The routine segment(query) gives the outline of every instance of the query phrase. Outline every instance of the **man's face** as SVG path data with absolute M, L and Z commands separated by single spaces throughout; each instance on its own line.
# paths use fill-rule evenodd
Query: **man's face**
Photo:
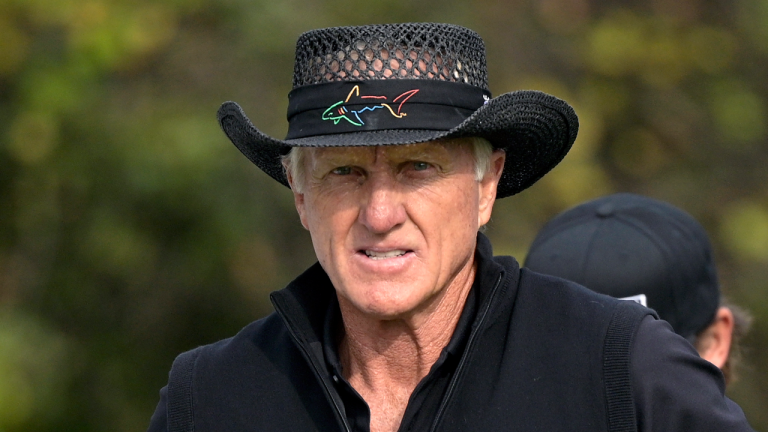
M 304 163 L 305 182 L 301 193 L 295 193 L 295 201 L 303 226 L 309 230 L 317 257 L 336 289 L 341 301 L 367 316 L 382 319 L 403 318 L 428 308 L 459 274 L 471 272 L 477 229 L 489 220 L 498 182 L 504 163 L 504 152 L 493 152 L 491 168 L 482 181 L 477 181 L 471 147 L 465 144 L 431 142 L 412 145 L 322 148 L 308 149 Z

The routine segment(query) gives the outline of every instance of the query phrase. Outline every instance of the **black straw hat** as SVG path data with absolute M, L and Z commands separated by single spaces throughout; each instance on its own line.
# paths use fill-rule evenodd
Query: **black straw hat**
M 266 173 L 283 184 L 288 185 L 280 160 L 293 146 L 312 147 L 410 144 L 440 139 L 467 137 L 481 137 L 507 152 L 506 163 L 497 192 L 499 198 L 515 194 L 530 186 L 560 162 L 576 139 L 578 120 L 572 108 L 562 100 L 538 91 L 517 91 L 492 98 L 488 90 L 484 43 L 478 34 L 468 29 L 448 24 L 411 23 L 320 29 L 303 34 L 298 38 L 292 90 L 289 95 L 288 120 L 290 130 L 283 141 L 269 136 L 256 129 L 236 102 L 226 102 L 218 110 L 218 119 L 225 133 L 241 152 Z
M 689 214 L 667 203 L 632 194 L 615 194 L 585 203 L 562 213 L 547 223 L 534 240 L 524 265 L 532 270 L 574 281 L 598 292 L 619 298 L 624 298 L 645 295 L 647 306 L 656 310 L 660 317 L 668 322 L 678 334 L 690 339 L 713 322 L 719 304 L 720 290 L 710 244 L 704 228 Z

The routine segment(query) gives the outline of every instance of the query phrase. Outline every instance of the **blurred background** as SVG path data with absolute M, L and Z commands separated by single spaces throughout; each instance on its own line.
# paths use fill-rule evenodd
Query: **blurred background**
M 570 101 L 583 124 L 574 149 L 553 172 L 524 193 L 498 202 L 488 231 L 498 254 L 514 254 L 521 262 L 537 230 L 553 215 L 584 200 L 620 190 L 644 194 L 681 206 L 703 223 L 713 240 L 724 293 L 755 316 L 739 380 L 728 390 L 758 430 L 768 431 L 768 122 L 768 0 L 497 0 L 440 2 L 313 0 L 0 0 L 0 431 L 145 431 L 174 356 L 182 351 L 229 336 L 272 310 L 267 296 L 315 261 L 309 237 L 299 224 L 288 189 L 269 179 L 236 150 L 219 129 L 214 114 L 222 101 L 237 100 L 260 129 L 284 137 L 295 40 L 302 31 L 320 27 L 406 21 L 436 21 L 465 25 L 480 33 L 487 45 L 491 89 L 495 95 L 517 89 L 540 89 Z

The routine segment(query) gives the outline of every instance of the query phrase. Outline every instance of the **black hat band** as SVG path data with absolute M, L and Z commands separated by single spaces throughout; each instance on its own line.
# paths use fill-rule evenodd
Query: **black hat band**
M 479 87 L 461 83 L 427 79 L 390 79 L 384 80 L 345 81 L 309 85 L 296 88 L 290 92 L 288 112 L 289 129 L 286 139 L 294 139 L 312 136 L 353 132 L 398 129 L 449 130 L 456 127 L 490 99 L 490 92 Z

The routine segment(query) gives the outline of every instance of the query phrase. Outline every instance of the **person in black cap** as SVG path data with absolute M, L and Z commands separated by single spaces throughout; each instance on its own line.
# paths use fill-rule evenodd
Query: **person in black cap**
M 149 431 L 467 431 L 471 430 L 548 431 L 751 431 L 739 407 L 722 394 L 722 378 L 700 364 L 649 309 L 596 294 L 576 284 L 520 269 L 512 257 L 494 257 L 489 240 L 478 231 L 490 218 L 495 199 L 513 195 L 534 184 L 565 156 L 577 136 L 578 120 L 568 103 L 538 91 L 517 91 L 492 98 L 488 90 L 484 43 L 474 31 L 449 24 L 413 23 L 320 29 L 301 34 L 297 43 L 293 88 L 289 95 L 287 139 L 274 139 L 257 130 L 236 103 L 226 102 L 217 114 L 226 136 L 258 167 L 291 190 L 302 225 L 309 231 L 318 261 L 285 288 L 270 295 L 276 312 L 249 325 L 232 338 L 183 353 L 174 361 Z M 682 390 L 698 396 L 660 405 L 648 393 L 661 399 Z M 668 354 L 636 366 L 637 351 Z
M 723 303 L 710 243 L 704 228 L 689 214 L 667 203 L 634 194 L 620 193 L 586 202 L 560 214 L 547 223 L 537 235 L 525 260 L 525 267 L 535 271 L 564 278 L 581 284 L 597 292 L 619 298 L 636 301 L 655 310 L 675 331 L 694 345 L 701 356 L 722 370 L 727 384 L 732 381 L 738 349 L 738 340 L 748 329 L 750 318 L 742 309 Z

